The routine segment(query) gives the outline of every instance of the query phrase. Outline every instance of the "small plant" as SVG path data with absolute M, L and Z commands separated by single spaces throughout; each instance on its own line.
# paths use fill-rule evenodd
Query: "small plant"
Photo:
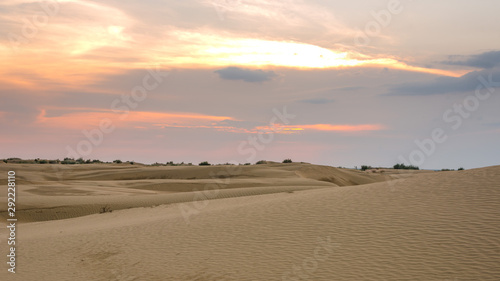
M 292 163 L 292 160 L 290 159 L 285 159 L 285 161 L 284 159 L 282 163 Z
M 111 208 L 109 206 L 105 206 L 101 208 L 99 212 L 100 214 L 109 212 L 110 213 L 112 212 Z
M 207 161 L 202 161 L 204 162 L 200 162 L 199 165 L 200 166 L 210 166 L 211 164 Z
M 260 160 L 256 162 L 256 165 L 263 164 L 267 164 L 267 161 L 265 160 Z
M 116 160 L 114 160 L 113 163 L 120 164 L 122 163 L 122 161 L 118 159 Z
M 243 165 L 251 165 L 251 163 L 246 163 Z
M 465 168 L 461 167 L 457 169 L 459 170 L 457 171 L 460 171 L 465 170 L 463 169 Z

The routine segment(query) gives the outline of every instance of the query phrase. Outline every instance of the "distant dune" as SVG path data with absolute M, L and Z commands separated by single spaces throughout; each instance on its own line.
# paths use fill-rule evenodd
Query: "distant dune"
M 371 183 L 389 179 L 383 175 L 366 173 L 360 171 L 298 163 L 286 164 L 268 164 L 245 166 L 152 166 L 120 164 L 60 165 L 7 164 L 0 165 L 0 171 L 5 178 L 9 169 L 17 170 L 17 180 L 20 187 L 17 192 L 20 199 L 20 205 L 16 215 L 23 221 L 39 221 L 63 219 L 98 213 L 101 208 L 107 206 L 112 210 L 116 210 L 139 207 L 147 207 L 180 202 L 192 201 L 194 196 L 191 192 L 205 188 L 222 190 L 218 195 L 210 199 L 235 197 L 330 187 Z M 0 216 L 7 218 L 6 210 L 7 205 L 0 205 Z
M 8 274 L 6 264 L 0 275 L 1 280 L 263 280 L 454 280 L 500 280 L 500 166 L 462 171 L 443 172 L 382 170 L 376 171 L 360 171 L 307 164 L 294 163 L 243 166 L 175 167 L 152 167 L 137 165 L 28 165 L 0 164 L 0 173 L 4 181 L 8 170 L 13 169 L 17 172 L 18 219 L 22 222 L 18 229 L 18 266 L 16 275 Z M 1 228 L 0 251 L 7 254 L 7 229 Z M 0 204 L 2 220 L 6 218 L 6 204 Z M 1 201 L 6 202 L 6 190 L 2 188 Z M 106 206 L 114 212 L 98 213 Z

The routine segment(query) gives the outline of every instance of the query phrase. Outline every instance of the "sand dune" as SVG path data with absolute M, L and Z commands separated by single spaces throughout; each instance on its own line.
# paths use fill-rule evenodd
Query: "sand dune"
M 384 179 L 396 178 L 373 173 L 302 164 L 288 165 L 270 164 L 246 167 L 238 176 L 229 177 L 227 188 L 209 200 L 190 202 L 194 197 L 193 187 L 181 182 L 194 174 L 200 191 L 203 185 L 216 180 L 205 176 L 224 167 L 167 167 L 99 167 L 93 172 L 86 167 L 75 167 L 68 171 L 68 179 L 62 181 L 60 189 L 78 189 L 91 194 L 77 193 L 51 196 L 49 190 L 43 195 L 33 189 L 48 188 L 56 183 L 44 185 L 43 168 L 18 167 L 19 174 L 25 173 L 26 188 L 18 196 L 39 210 L 60 206 L 72 212 L 71 205 L 76 202 L 79 209 L 89 197 L 96 201 L 108 196 L 116 204 L 138 202 L 133 208 L 58 220 L 23 223 L 19 228 L 19 265 L 16 275 L 8 275 L 6 269 L 0 273 L 2 280 L 440 280 L 500 280 L 500 166 L 465 171 L 398 174 L 398 180 L 380 182 Z M 174 189 L 168 190 L 166 182 L 156 190 L 149 186 L 157 181 L 173 181 Z M 196 211 L 187 216 L 183 209 L 196 207 Z M 166 169 L 170 178 L 162 178 L 161 169 Z M 3 239 L 0 249 L 6 253 L 6 243 Z M 1 229 L 0 236 L 7 237 L 6 229 Z M 189 191 L 181 192 L 179 186 L 184 186 Z M 8 167 L 0 165 L 2 171 Z M 103 202 L 89 205 L 97 206 Z
M 19 186 L 18 191 L 20 200 L 17 212 L 18 218 L 25 222 L 61 219 L 98 213 L 100 209 L 106 206 L 113 210 L 141 207 L 192 201 L 195 195 L 191 192 L 207 189 L 218 189 L 222 191 L 209 199 L 236 197 L 339 186 L 381 181 L 388 179 L 383 176 L 352 170 L 298 163 L 288 164 L 274 164 L 247 166 L 162 166 L 156 167 L 126 164 L 118 165 L 101 164 L 83 165 L 0 165 L 1 176 L 6 176 L 8 169 L 18 170 L 17 177 Z M 6 210 L 7 206 L 3 204 L 0 208 L 0 217 L 7 218 Z

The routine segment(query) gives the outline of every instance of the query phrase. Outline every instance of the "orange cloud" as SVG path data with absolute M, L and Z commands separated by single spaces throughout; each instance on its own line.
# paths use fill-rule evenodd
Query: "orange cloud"
M 265 132 L 272 132 L 286 134 L 309 130 L 320 131 L 327 131 L 350 132 L 375 131 L 379 130 L 383 130 L 385 127 L 381 125 L 375 124 L 348 125 L 317 124 L 299 125 L 277 125 L 277 123 L 274 127 L 268 126 L 255 127 L 256 131 Z
M 380 125 L 367 124 L 357 125 L 342 125 L 320 124 L 314 124 L 312 125 L 306 125 L 288 126 L 284 129 L 291 130 L 306 130 L 331 131 L 353 132 L 364 131 L 375 131 L 384 129 L 384 127 Z
M 209 126 L 215 122 L 227 120 L 235 120 L 234 118 L 225 116 L 216 116 L 193 113 L 173 113 L 151 112 L 138 112 L 120 113 L 109 111 L 104 111 L 100 112 L 94 111 L 75 112 L 56 116 L 47 116 L 47 111 L 43 109 L 37 119 L 37 124 L 41 126 L 54 127 L 64 129 L 71 129 L 80 130 L 98 127 L 102 120 L 109 120 L 117 127 L 140 127 L 144 128 L 158 126 L 162 124 L 167 124 L 171 126 L 187 127 L 192 126 Z
M 10 40 L 0 41 L 0 83 L 36 90 L 49 90 L 56 87 L 77 88 L 93 83 L 106 76 L 123 72 L 129 69 L 149 68 L 153 65 L 162 65 L 166 68 L 211 68 L 231 65 L 250 67 L 260 67 L 273 66 L 306 69 L 377 66 L 450 76 L 460 76 L 464 73 L 460 71 L 455 72 L 437 69 L 431 69 L 412 66 L 388 57 L 370 57 L 351 50 L 328 49 L 315 44 L 277 39 L 272 41 L 268 37 L 252 35 L 243 35 L 206 28 L 195 30 L 188 30 L 176 26 L 148 27 L 155 30 L 149 35 L 140 31 L 141 23 L 120 9 L 103 4 L 77 0 L 59 1 L 60 11 L 66 11 L 50 18 L 46 25 L 40 26 L 35 38 L 23 38 L 17 47 Z M 289 24 L 300 26 L 314 18 L 319 18 L 317 25 L 323 20 L 334 27 L 336 33 L 353 33 L 350 29 L 339 24 L 332 15 L 322 13 L 320 8 L 298 3 L 293 9 L 298 12 L 308 7 L 314 16 L 307 16 Z M 258 4 L 238 5 L 229 7 L 234 13 L 254 17 L 266 10 L 270 18 L 275 18 L 274 13 L 279 13 L 283 4 L 276 4 L 277 1 L 262 1 Z M 6 15 L 1 15 L 0 19 L 13 25 L 12 33 L 22 37 L 23 23 L 18 19 L 33 15 L 21 13 L 22 8 Z M 31 1 L 17 0 L 12 2 L 20 5 Z M 205 1 L 205 5 L 213 5 L 212 1 Z

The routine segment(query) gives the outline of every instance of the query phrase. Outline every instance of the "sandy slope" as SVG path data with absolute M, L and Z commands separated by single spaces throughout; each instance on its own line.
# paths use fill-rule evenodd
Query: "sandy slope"
M 99 164 L 83 165 L 30 165 L 0 164 L 0 179 L 6 179 L 7 171 L 11 169 L 17 171 L 18 199 L 17 218 L 25 222 L 61 219 L 99 213 L 100 209 L 106 206 L 114 210 L 191 201 L 196 197 L 192 191 L 220 189 L 221 191 L 209 199 L 234 197 L 348 185 L 362 184 L 386 180 L 385 176 L 344 169 L 297 163 L 291 164 L 273 164 L 246 166 L 211 166 L 207 167 L 189 166 L 164 166 L 156 167 L 124 164 L 120 165 Z M 7 218 L 6 205 L 0 205 L 0 217 Z M 6 190 L 2 190 L 1 196 L 6 197 Z
M 185 203 L 130 209 L 60 220 L 26 223 L 19 227 L 19 258 L 18 273 L 14 276 L 6 274 L 6 266 L 0 273 L 1 280 L 455 280 L 500 280 L 500 166 L 456 172 L 417 173 L 391 182 L 378 182 L 355 186 L 340 186 L 324 181 L 327 185 L 305 190 L 236 197 Z M 311 166 L 302 165 L 281 169 L 271 166 L 258 168 L 275 172 L 300 181 Z M 265 181 L 267 173 L 272 184 L 274 178 L 264 170 L 257 179 Z M 356 173 L 343 180 L 354 181 L 356 177 L 370 175 Z M 235 187 L 229 190 L 255 189 L 260 187 Z M 0 244 L 0 251 L 6 252 L 4 239 Z M 186 219 L 186 209 L 195 211 Z M 7 232 L 2 228 L 0 235 L 5 238 Z M 125 187 L 117 184 L 118 191 L 122 192 Z M 82 173 L 77 175 L 74 180 L 81 180 Z M 337 172 L 337 181 L 344 175 Z

